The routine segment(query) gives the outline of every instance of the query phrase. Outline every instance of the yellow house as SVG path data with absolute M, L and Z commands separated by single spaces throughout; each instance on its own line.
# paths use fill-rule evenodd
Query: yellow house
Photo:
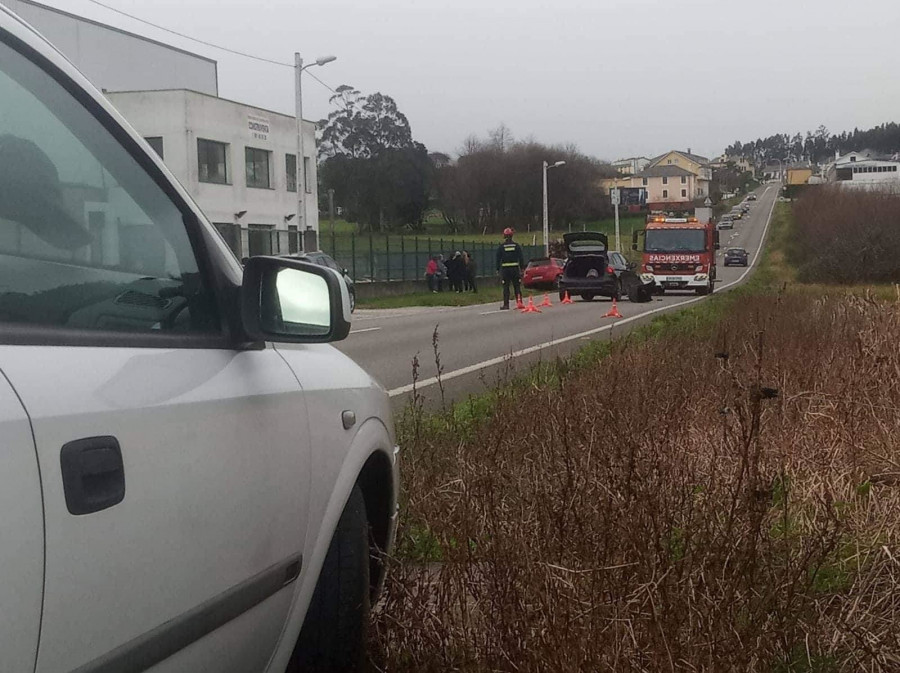
M 672 150 L 651 160 L 649 167 L 670 166 L 674 166 L 688 171 L 699 177 L 703 180 L 710 180 L 712 176 L 708 158 L 698 155 L 692 154 L 689 149 L 687 152 Z
M 787 178 L 786 185 L 802 185 L 808 183 L 813 174 L 813 169 L 808 167 L 789 167 L 787 170 Z

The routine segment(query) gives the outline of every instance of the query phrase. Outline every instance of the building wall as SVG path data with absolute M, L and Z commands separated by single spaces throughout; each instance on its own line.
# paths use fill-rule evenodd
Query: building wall
M 787 185 L 798 185 L 807 184 L 813 173 L 812 168 L 787 168 Z
M 152 91 L 148 92 L 111 92 L 106 95 L 143 137 L 162 137 L 164 162 L 186 188 L 210 220 L 218 225 L 238 225 L 242 228 L 261 226 L 285 232 L 299 224 L 296 214 L 298 193 L 287 189 L 286 154 L 297 155 L 296 121 L 293 117 L 190 91 Z M 315 123 L 304 121 L 304 153 L 309 161 L 308 183 L 311 191 L 304 193 L 305 220 L 301 232 L 308 226 L 318 233 L 318 208 Z M 199 176 L 198 139 L 226 143 L 227 184 L 201 183 Z M 245 147 L 269 151 L 269 189 L 247 187 Z M 248 126 L 251 118 L 268 126 L 264 139 Z M 241 211 L 248 211 L 240 219 L 234 216 Z M 246 231 L 243 249 L 247 250 Z
M 112 90 L 190 89 L 217 96 L 217 65 L 215 61 L 45 6 L 22 0 L 3 0 L 4 4 L 39 31 L 85 75 L 97 88 Z
M 643 185 L 643 178 L 633 178 L 634 186 L 644 186 L 647 190 L 647 200 L 651 203 L 672 203 L 690 201 L 696 198 L 697 181 L 695 176 L 685 176 L 685 183 L 681 183 L 681 176 L 669 177 L 666 183 L 662 177 L 646 177 L 647 185 Z M 682 197 L 682 190 L 686 192 Z

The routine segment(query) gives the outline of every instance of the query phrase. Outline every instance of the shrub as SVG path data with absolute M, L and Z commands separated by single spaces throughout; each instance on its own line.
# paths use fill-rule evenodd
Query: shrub
M 836 187 L 808 188 L 794 206 L 795 226 L 790 258 L 798 268 L 798 280 L 805 282 L 841 283 L 845 284 L 863 282 L 900 282 L 900 195 L 896 194 L 844 189 Z

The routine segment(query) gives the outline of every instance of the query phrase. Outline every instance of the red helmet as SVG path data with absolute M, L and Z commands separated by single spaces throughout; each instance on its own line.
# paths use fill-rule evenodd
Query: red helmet
M 508 227 L 503 230 L 503 236 L 506 237 L 510 237 L 514 235 L 514 230 Z

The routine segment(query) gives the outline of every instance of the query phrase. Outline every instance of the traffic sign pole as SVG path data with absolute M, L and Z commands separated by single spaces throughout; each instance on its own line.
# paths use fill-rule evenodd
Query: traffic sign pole
M 619 213 L 620 193 L 618 188 L 613 188 L 611 191 L 611 201 L 614 206 L 615 216 L 615 228 L 616 250 L 621 252 L 620 231 Z

